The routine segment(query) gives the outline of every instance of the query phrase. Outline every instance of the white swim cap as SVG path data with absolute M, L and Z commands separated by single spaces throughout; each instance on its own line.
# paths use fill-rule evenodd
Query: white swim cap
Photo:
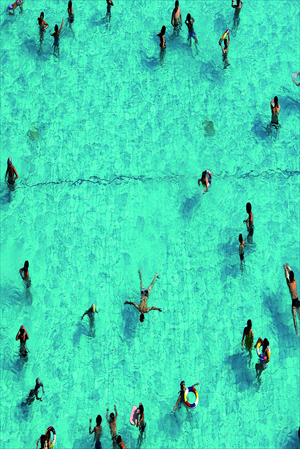
M 12 160 L 10 156 L 7 161 L 7 162 L 10 166 L 12 164 Z

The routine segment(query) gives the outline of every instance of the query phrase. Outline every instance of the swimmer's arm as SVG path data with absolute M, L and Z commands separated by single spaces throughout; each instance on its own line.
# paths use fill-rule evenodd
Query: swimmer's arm
M 245 328 L 243 332 L 242 343 L 241 341 L 242 346 L 242 350 L 243 350 L 243 346 L 245 334 Z
M 256 348 L 259 342 L 260 344 L 261 342 L 261 346 L 263 344 L 263 340 L 260 338 L 259 337 L 254 347 Z
M 35 392 L 36 398 L 37 400 L 42 401 L 42 398 L 39 398 L 38 395 L 38 391 Z
M 63 18 L 61 25 L 61 26 L 57 33 L 59 35 L 62 29 L 64 20 Z
M 147 311 L 148 312 L 152 310 L 157 310 L 161 312 L 162 312 L 162 309 L 160 308 L 154 307 L 150 307 L 152 308 L 148 308 Z
M 40 437 L 37 441 L 37 444 L 36 449 L 38 449 L 38 444 L 39 446 Z
M 20 328 L 16 336 L 16 341 L 20 339 L 19 338 Z
M 179 401 L 181 397 L 181 395 L 180 393 L 175 406 L 173 409 L 175 411 L 178 405 Z
M 84 316 L 89 312 L 87 311 L 82 315 L 81 320 L 82 320 Z
M 18 175 L 14 167 L 13 168 L 14 174 L 16 175 L 14 179 L 13 177 L 14 182 L 18 177 Z
M 44 21 L 44 24 L 47 26 L 43 29 L 47 29 L 49 26 L 49 24 Z
M 192 384 L 192 388 L 200 384 L 198 383 L 200 382 L 197 383 L 193 385 Z
M 23 327 L 26 335 L 26 339 L 30 339 L 29 338 L 28 334 L 24 326 Z
M 137 306 L 137 304 L 133 302 L 129 301 L 131 302 L 128 301 L 125 301 L 124 304 L 127 304 L 135 306 L 139 311 L 139 306 Z
M 228 31 L 228 47 L 230 43 L 230 31 Z
M 92 419 L 90 419 L 89 422 L 89 434 L 91 434 L 95 432 L 95 427 L 92 432 L 91 430 L 91 425 Z
M 115 418 L 114 422 L 116 422 L 117 418 L 118 415 L 116 406 L 114 406 L 115 414 Z

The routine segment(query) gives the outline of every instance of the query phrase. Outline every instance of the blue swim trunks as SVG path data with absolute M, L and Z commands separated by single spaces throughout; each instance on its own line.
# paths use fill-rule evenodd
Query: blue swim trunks
M 95 444 L 95 449 L 102 449 L 101 442 L 99 441 L 98 440 Z
M 195 31 L 190 31 L 189 34 L 189 38 L 194 38 L 195 39 L 196 38 L 196 34 Z

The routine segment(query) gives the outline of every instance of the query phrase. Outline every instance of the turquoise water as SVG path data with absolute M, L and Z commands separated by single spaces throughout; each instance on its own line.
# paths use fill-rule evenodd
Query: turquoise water
M 89 418 L 103 415 L 116 404 L 118 411 L 117 428 L 128 448 L 296 448 L 300 416 L 299 346 L 292 320 L 291 301 L 284 278 L 283 263 L 289 262 L 299 283 L 299 88 L 292 81 L 291 72 L 299 72 L 299 1 L 244 2 L 239 30 L 232 34 L 228 58 L 231 65 L 224 71 L 218 40 L 227 27 L 232 28 L 233 11 L 229 1 L 180 2 L 183 18 L 189 11 L 195 19 L 195 30 L 199 39 L 199 54 L 187 46 L 187 31 L 183 28 L 179 37 L 173 37 L 170 24 L 173 1 L 115 1 L 110 25 L 105 22 L 106 2 L 75 1 L 73 32 L 65 25 L 61 33 L 59 58 L 53 56 L 52 39 L 47 31 L 40 50 L 36 19 L 43 9 L 50 30 L 66 16 L 67 2 L 25 1 L 23 14 L 8 18 L 1 0 L 1 174 L 5 173 L 7 156 L 11 156 L 19 176 L 14 193 L 1 181 L 1 444 L 3 449 L 36 447 L 36 441 L 51 424 L 57 431 L 56 449 L 95 447 L 88 432 Z M 255 377 L 256 354 L 250 360 L 240 347 L 244 325 L 252 318 L 254 339 L 268 337 L 272 352 L 269 365 L 258 383 Z M 125 300 L 139 302 L 138 269 L 142 269 L 144 285 L 148 287 L 157 271 L 159 275 L 147 304 L 163 308 L 163 313 L 151 311 L 140 324 L 135 308 L 123 305 Z M 245 248 L 245 266 L 242 272 L 238 252 L 238 234 L 245 233 L 246 202 L 251 201 L 255 223 L 254 243 Z M 189 386 L 199 381 L 199 406 L 192 411 L 182 408 L 173 413 L 181 379 Z M 146 438 L 138 442 L 138 430 L 128 424 L 132 405 L 145 404 Z M 265 129 L 270 120 L 270 101 L 277 94 L 279 98 L 281 130 L 269 132 Z M 21 406 L 38 376 L 44 384 L 45 396 L 28 407 Z M 29 333 L 27 362 L 20 358 L 15 336 L 22 323 Z M 214 173 L 209 193 L 202 196 L 196 181 L 207 167 Z M 18 272 L 27 258 L 32 284 L 30 292 L 25 290 Z M 157 34 L 163 24 L 167 25 L 165 58 L 160 60 Z M 79 318 L 93 302 L 100 311 L 91 330 L 87 318 Z M 102 448 L 112 447 L 108 425 L 103 421 Z

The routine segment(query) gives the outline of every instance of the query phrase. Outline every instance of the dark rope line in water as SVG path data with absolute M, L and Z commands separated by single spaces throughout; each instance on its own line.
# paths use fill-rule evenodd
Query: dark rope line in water
M 69 180 L 64 180 L 43 182 L 31 185 L 27 184 L 25 181 L 21 181 L 18 186 L 19 188 L 22 186 L 29 188 L 44 186 L 54 185 L 69 184 L 72 186 L 80 185 L 86 182 L 94 184 L 104 185 L 104 186 L 112 184 L 118 181 L 125 182 L 130 180 L 146 182 L 149 181 L 166 181 L 166 179 L 169 183 L 172 177 L 174 181 L 180 177 L 184 176 L 179 174 L 172 175 L 158 178 L 146 177 L 145 175 L 137 176 L 127 176 L 123 175 L 115 177 L 111 180 L 100 178 L 96 176 L 92 176 L 87 179 L 79 179 L 75 181 Z M 233 178 L 242 179 L 262 177 L 266 179 L 280 175 L 287 179 L 291 177 L 300 175 L 300 171 L 295 171 L 283 170 L 279 169 L 275 170 L 271 169 L 260 173 L 254 170 L 237 176 L 237 174 L 230 174 L 224 171 L 219 177 L 217 173 L 213 173 L 213 177 L 217 177 L 221 179 L 228 178 Z

